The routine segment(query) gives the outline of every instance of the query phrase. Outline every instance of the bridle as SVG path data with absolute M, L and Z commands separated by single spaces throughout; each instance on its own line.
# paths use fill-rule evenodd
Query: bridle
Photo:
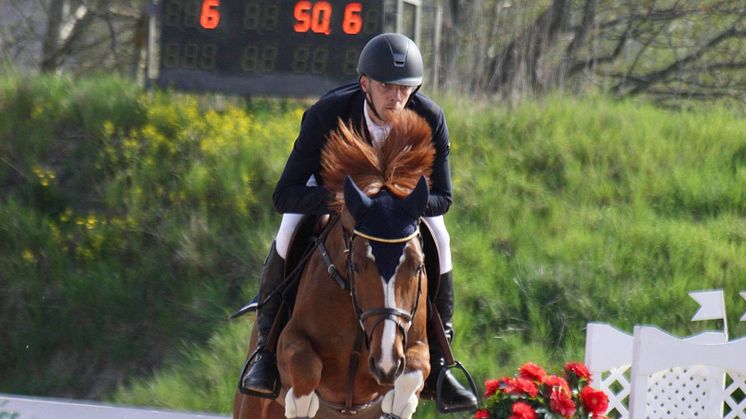
M 414 232 L 405 237 L 391 239 L 379 237 L 363 233 L 356 229 L 349 232 L 342 226 L 343 239 L 345 246 L 347 279 L 341 275 L 328 253 L 325 243 L 326 235 L 319 237 L 318 242 L 320 251 L 329 273 L 340 287 L 348 291 L 351 297 L 353 308 L 365 340 L 366 348 L 370 349 L 370 341 L 373 333 L 377 327 L 387 320 L 393 321 L 396 325 L 398 331 L 402 333 L 404 349 L 407 347 L 407 335 L 419 306 L 419 302 L 422 292 L 422 285 L 424 265 L 418 266 L 418 284 L 417 293 L 414 305 L 409 312 L 395 307 L 376 307 L 363 310 L 358 301 L 356 289 L 356 268 L 352 258 L 352 247 L 357 236 L 375 242 L 386 244 L 396 244 L 405 243 L 415 238 L 419 238 L 422 249 L 422 238 L 418 224 Z M 365 325 L 366 319 L 377 317 L 379 318 L 368 331 Z M 337 222 L 336 218 L 331 224 Z

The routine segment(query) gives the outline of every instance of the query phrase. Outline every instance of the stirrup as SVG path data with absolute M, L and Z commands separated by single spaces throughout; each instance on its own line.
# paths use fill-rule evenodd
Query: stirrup
M 278 397 L 281 389 L 281 382 L 278 376 L 275 380 L 271 393 L 264 393 L 255 391 L 244 387 L 243 384 L 243 379 L 247 372 L 252 362 L 261 351 L 263 347 L 257 347 L 257 348 L 246 361 L 241 371 L 238 382 L 238 389 L 241 393 L 246 395 L 260 398 L 275 399 Z
M 442 396 L 442 385 L 449 370 L 454 368 L 462 371 L 467 378 L 472 393 L 477 399 L 477 406 L 479 401 L 476 385 L 472 376 L 460 362 L 461 361 L 454 360 L 454 365 L 444 365 L 440 370 L 437 381 L 434 399 L 437 407 L 440 412 L 446 414 L 460 412 L 471 411 L 475 410 L 476 406 L 472 407 L 463 407 L 455 408 L 447 406 L 443 403 Z
M 245 314 L 258 311 L 259 302 L 258 301 L 258 293 L 251 301 L 243 306 L 235 312 L 230 315 L 229 318 L 231 320 L 235 319 Z

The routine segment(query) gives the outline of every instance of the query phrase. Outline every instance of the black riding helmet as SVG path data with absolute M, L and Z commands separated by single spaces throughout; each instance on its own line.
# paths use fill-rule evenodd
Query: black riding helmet
M 379 82 L 417 87 L 422 84 L 424 69 L 422 57 L 418 47 L 412 40 L 402 34 L 394 33 L 383 33 L 372 38 L 364 47 L 359 57 L 357 68 L 359 76 L 365 75 Z

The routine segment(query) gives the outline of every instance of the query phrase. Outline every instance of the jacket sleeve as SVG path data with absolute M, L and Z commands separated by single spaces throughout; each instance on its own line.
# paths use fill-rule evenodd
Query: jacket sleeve
M 330 198 L 330 192 L 322 186 L 306 186 L 311 175 L 315 175 L 319 182 L 320 156 L 325 134 L 317 114 L 313 108 L 305 112 L 302 119 L 300 132 L 273 193 L 273 206 L 279 213 L 324 214 L 330 212 L 328 205 Z
M 448 211 L 452 202 L 452 195 L 451 178 L 449 162 L 450 144 L 449 134 L 444 114 L 441 109 L 437 118 L 433 131 L 433 142 L 436 149 L 436 154 L 431 177 L 431 182 L 430 195 L 424 215 L 428 217 L 443 215 Z

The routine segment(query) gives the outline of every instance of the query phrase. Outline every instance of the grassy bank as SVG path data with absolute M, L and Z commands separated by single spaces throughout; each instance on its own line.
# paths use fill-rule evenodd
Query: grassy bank
M 269 196 L 297 132 L 302 106 L 288 102 L 230 103 L 173 94 L 144 94 L 122 80 L 106 79 L 81 83 L 62 78 L 8 79 L 0 81 L 0 323 L 0 340 L 11 350 L 0 361 L 0 391 L 104 398 L 129 403 L 228 412 L 251 319 L 228 323 L 224 315 L 255 292 L 257 271 L 280 219 L 270 211 Z M 571 359 L 582 359 L 586 322 L 604 320 L 630 332 L 633 324 L 650 323 L 681 335 L 723 326 L 718 322 L 689 322 L 698 305 L 686 295 L 688 291 L 724 287 L 732 336 L 742 336 L 746 329 L 736 321 L 746 309 L 737 292 L 746 289 L 746 136 L 746 120 L 723 107 L 684 111 L 661 110 L 645 103 L 557 97 L 509 108 L 444 99 L 451 135 L 455 204 L 446 219 L 451 234 L 457 286 L 456 353 L 480 382 L 485 378 L 507 374 L 528 360 L 554 368 Z M 432 406 L 425 406 L 419 417 L 432 417 Z
M 275 222 L 270 206 L 266 204 L 291 142 L 299 110 L 268 107 L 250 112 L 246 107 L 231 107 L 218 111 L 192 97 L 164 94 L 144 94 L 128 82 L 113 78 L 82 82 L 64 78 L 4 79 L 0 88 L 0 184 L 3 192 L 0 204 L 0 338 L 6 349 L 0 359 L 0 391 L 98 398 L 133 376 L 148 375 L 160 366 L 166 354 L 179 353 L 183 342 L 205 342 L 226 318 L 226 313 L 246 300 L 255 289 L 253 274 L 260 268 Z

